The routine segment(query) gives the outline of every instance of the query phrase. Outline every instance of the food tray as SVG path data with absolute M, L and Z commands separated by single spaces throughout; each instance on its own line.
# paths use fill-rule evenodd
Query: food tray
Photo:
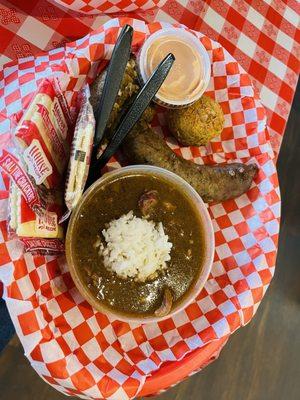
M 191 376 L 200 371 L 212 362 L 217 359 L 224 345 L 225 345 L 229 337 L 226 337 L 221 339 L 211 342 L 201 348 L 197 349 L 186 355 L 182 360 L 162 364 L 162 367 L 147 378 L 139 396 L 150 396 L 159 394 L 174 386 L 188 377 Z
M 129 324 L 114 320 L 94 311 L 82 298 L 73 284 L 64 258 L 23 255 L 21 248 L 15 240 L 8 240 L 6 228 L 7 178 L 1 181 L 1 259 L 0 278 L 4 284 L 4 297 L 29 361 L 42 378 L 59 390 L 71 395 L 78 395 L 87 399 L 123 399 L 135 397 L 142 390 L 147 378 L 167 362 L 180 360 L 190 352 L 227 337 L 240 327 L 249 322 L 255 313 L 273 276 L 277 249 L 280 209 L 280 196 L 273 152 L 269 142 L 265 112 L 247 74 L 221 45 L 194 31 L 206 48 L 212 61 L 212 78 L 206 93 L 214 98 L 221 104 L 225 117 L 225 127 L 220 138 L 216 138 L 206 147 L 179 147 L 174 139 L 168 138 L 163 113 L 159 112 L 155 121 L 157 132 L 165 135 L 167 141 L 174 151 L 199 163 L 220 163 L 238 160 L 245 163 L 256 162 L 259 167 L 259 173 L 248 192 L 236 199 L 208 206 L 215 232 L 216 248 L 213 268 L 205 287 L 197 299 L 186 310 L 163 322 L 143 325 Z M 65 49 L 56 49 L 35 58 L 20 59 L 5 66 L 0 83 L 1 98 L 0 103 L 0 146 L 5 147 L 9 137 L 10 124 L 13 114 L 22 111 L 22 106 L 34 92 L 39 79 L 59 72 L 64 68 L 70 75 L 67 94 L 70 102 L 74 91 L 78 91 L 87 78 L 90 82 L 98 70 L 105 66 L 104 60 L 109 58 L 121 26 L 128 23 L 135 27 L 134 50 L 138 50 L 148 34 L 168 24 L 157 23 L 149 24 L 128 18 L 110 20 L 98 30 L 73 43 L 67 44 Z M 118 159 L 113 158 L 109 164 L 110 169 L 119 167 Z

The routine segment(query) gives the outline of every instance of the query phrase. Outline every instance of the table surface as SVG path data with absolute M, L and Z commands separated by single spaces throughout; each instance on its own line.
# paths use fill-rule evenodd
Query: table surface
M 271 285 L 255 317 L 249 325 L 235 333 L 223 350 L 218 360 L 202 371 L 156 398 L 158 400 L 216 400 L 298 400 L 300 396 L 300 334 L 300 271 L 299 267 L 300 251 L 300 194 L 299 190 L 300 172 L 300 84 L 298 88 L 289 119 L 278 162 L 278 166 L 283 202 L 280 241 L 276 273 Z M 67 398 L 41 381 L 22 354 L 22 347 L 15 336 L 0 356 L 0 400 L 62 400 Z

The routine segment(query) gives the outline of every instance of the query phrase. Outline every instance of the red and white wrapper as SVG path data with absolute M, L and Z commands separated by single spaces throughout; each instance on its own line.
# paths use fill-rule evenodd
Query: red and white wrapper
M 87 181 L 92 151 L 96 123 L 92 106 L 89 100 L 90 94 L 89 86 L 87 83 L 78 96 L 80 107 L 75 126 L 66 180 L 64 197 L 67 211 L 61 220 L 62 221 L 66 220 L 70 215 L 72 211 L 75 207 L 83 193 Z
M 41 201 L 38 193 L 32 181 L 28 175 L 27 172 L 17 156 L 3 148 L 2 153 L 0 157 L 0 165 L 3 170 L 10 178 L 23 194 L 23 198 L 31 209 L 41 207 Z
M 35 370 L 51 385 L 62 392 L 88 399 L 126 399 L 135 397 L 142 389 L 146 379 L 166 362 L 180 360 L 188 353 L 218 339 L 226 337 L 250 321 L 257 309 L 273 276 L 276 258 L 280 211 L 280 196 L 273 152 L 269 142 L 265 112 L 247 74 L 222 46 L 199 33 L 193 32 L 207 49 L 212 65 L 212 77 L 206 93 L 219 102 L 225 115 L 225 127 L 220 137 L 216 138 L 206 147 L 180 147 L 173 138 L 169 138 L 163 114 L 159 113 L 155 124 L 158 132 L 165 135 L 167 142 L 175 152 L 197 163 L 217 163 L 239 161 L 246 163 L 255 162 L 259 167 L 259 173 L 248 192 L 236 199 L 208 206 L 215 232 L 216 248 L 214 262 L 210 276 L 198 298 L 182 312 L 163 322 L 141 325 L 120 322 L 95 311 L 82 298 L 73 283 L 64 257 L 34 257 L 28 254 L 24 255 L 14 241 L 7 240 L 5 207 L 6 179 L 1 183 L 1 258 L 0 277 L 4 284 L 4 297 L 27 356 Z M 1 103 L 0 112 L 8 117 L 21 109 L 24 96 L 35 89 L 37 80 L 48 75 L 54 66 L 65 61 L 70 75 L 69 98 L 80 89 L 86 80 L 90 81 L 104 64 L 102 60 L 109 59 L 120 28 L 126 23 L 131 23 L 135 30 L 133 44 L 135 51 L 139 48 L 148 34 L 166 25 L 158 22 L 148 25 L 143 22 L 126 18 L 111 20 L 99 29 L 74 43 L 67 44 L 65 49 L 57 49 L 34 59 L 23 59 L 4 68 L 4 78 L 0 85 L 5 85 Z M 120 166 L 116 158 L 109 162 L 109 168 L 116 168 Z M 4 135 L 6 125 L 0 117 L 0 128 Z
M 43 184 L 45 187 L 50 189 L 62 187 L 63 179 L 70 152 L 69 149 L 72 136 L 68 124 L 68 119 L 65 110 L 68 111 L 66 106 L 62 108 L 62 103 L 60 102 L 55 89 L 54 80 L 44 79 L 39 86 L 37 91 L 28 107 L 25 111 L 16 128 L 15 134 L 16 142 L 20 149 L 20 156 L 27 168 L 28 174 L 30 174 L 37 186 Z
M 10 238 L 19 238 L 24 245 L 24 250 L 37 254 L 51 255 L 56 254 L 61 254 L 64 252 L 63 237 L 63 228 L 58 223 L 62 213 L 63 207 L 62 192 L 53 192 L 48 198 L 46 208 L 40 208 L 38 213 L 34 212 L 15 183 L 11 180 L 10 182 L 8 216 L 8 230 Z

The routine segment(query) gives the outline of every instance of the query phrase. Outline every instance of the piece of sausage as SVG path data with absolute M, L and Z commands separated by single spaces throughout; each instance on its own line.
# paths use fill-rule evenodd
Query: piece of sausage
M 162 304 L 161 305 L 154 313 L 156 317 L 163 317 L 169 314 L 172 308 L 173 301 L 173 297 L 171 292 L 169 288 L 165 288 L 163 296 Z
M 250 188 L 252 181 L 258 170 L 257 165 L 253 164 L 247 165 L 240 163 L 235 163 L 223 165 L 209 166 L 196 164 L 181 157 L 176 155 L 159 135 L 154 132 L 149 125 L 144 122 L 140 122 L 127 137 L 123 145 L 123 151 L 131 163 L 138 164 L 148 164 L 164 168 L 180 176 L 193 186 L 205 202 L 210 202 L 214 201 L 219 202 L 238 197 Z
M 151 190 L 142 194 L 139 200 L 138 205 L 141 212 L 143 216 L 147 217 L 151 215 L 154 211 L 156 206 L 157 206 L 159 198 L 158 197 L 158 192 L 155 190 Z

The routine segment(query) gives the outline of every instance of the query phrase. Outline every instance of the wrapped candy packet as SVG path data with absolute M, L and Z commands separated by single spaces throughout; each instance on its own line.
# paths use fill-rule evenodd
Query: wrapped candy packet
M 19 187 L 11 180 L 9 195 L 9 214 L 8 227 L 11 234 L 16 234 L 19 239 L 23 242 L 26 251 L 42 254 L 55 254 L 63 251 L 63 227 L 57 224 L 62 212 L 62 202 L 61 193 L 54 191 L 48 198 L 47 209 L 40 209 L 40 213 L 35 213 L 30 207 L 26 201 Z
M 71 148 L 71 152 L 67 175 L 65 190 L 65 202 L 67 209 L 67 211 L 61 220 L 61 222 L 68 218 L 78 202 L 83 193 L 88 175 L 90 163 L 93 142 L 95 131 L 95 119 L 92 106 L 90 102 L 90 93 L 89 86 L 85 85 L 81 92 L 79 97 L 81 104 L 75 127 L 73 140 Z
M 58 88 L 54 80 L 45 79 L 41 83 L 33 100 L 21 119 L 15 131 L 15 137 L 18 145 L 22 153 L 22 158 L 27 169 L 28 174 L 32 177 L 36 185 L 44 185 L 47 189 L 56 188 L 62 185 L 66 167 L 69 157 L 71 137 L 70 126 L 70 118 L 67 107 L 63 101 L 63 96 L 57 96 Z
M 29 207 L 20 190 L 13 182 L 11 182 L 9 199 L 10 215 L 10 226 L 16 233 L 20 237 L 29 237 L 63 238 L 63 230 L 61 226 L 58 226 L 57 220 L 61 212 L 62 201 L 59 198 L 59 194 L 52 197 L 51 201 L 49 200 L 47 209 L 37 214 Z

